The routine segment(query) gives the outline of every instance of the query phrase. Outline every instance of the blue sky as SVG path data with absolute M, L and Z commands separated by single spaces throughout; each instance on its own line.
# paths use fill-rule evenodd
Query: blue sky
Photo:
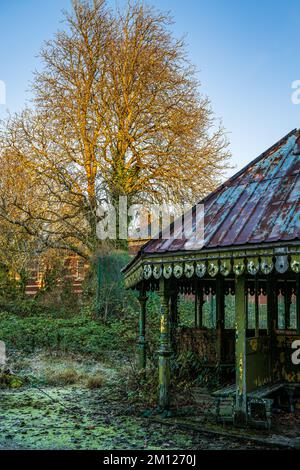
M 300 105 L 293 104 L 291 100 L 291 83 L 295 80 L 300 80 L 299 35 L 300 1 L 296 0 L 242 0 L 149 0 L 148 3 L 172 13 L 175 21 L 173 28 L 176 37 L 185 34 L 190 58 L 197 68 L 203 91 L 210 98 L 215 115 L 222 120 L 228 134 L 232 156 L 232 162 L 236 167 L 230 174 L 240 168 L 267 148 L 292 129 L 300 126 Z M 30 96 L 28 90 L 33 70 L 39 67 L 39 61 L 36 56 L 43 41 L 52 37 L 56 30 L 61 27 L 62 9 L 69 8 L 71 0 L 0 0 L 0 79 L 6 83 L 7 97 L 5 106 L 0 105 L 0 117 L 4 117 L 7 109 L 14 111 L 20 110 Z M 116 0 L 108 0 L 114 6 Z

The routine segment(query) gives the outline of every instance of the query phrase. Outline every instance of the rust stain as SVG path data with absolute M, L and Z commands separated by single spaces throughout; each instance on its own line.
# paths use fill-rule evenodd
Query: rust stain
M 228 180 L 223 185 L 200 202 L 204 207 L 204 218 L 205 234 L 203 249 L 279 241 L 300 240 L 300 130 L 294 130 L 235 175 Z M 158 239 L 149 240 L 141 249 L 140 254 L 145 253 L 149 254 L 181 251 L 186 249 L 199 251 L 199 245 L 196 241 L 194 247 L 188 233 L 179 240 L 178 234 L 174 233 L 170 240 Z

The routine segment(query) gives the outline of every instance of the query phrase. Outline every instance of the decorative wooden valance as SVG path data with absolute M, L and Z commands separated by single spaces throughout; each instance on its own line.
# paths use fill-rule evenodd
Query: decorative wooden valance
M 237 276 L 246 275 L 255 276 L 259 274 L 267 276 L 275 272 L 283 274 L 289 271 L 295 273 L 300 273 L 300 247 L 291 246 L 293 247 L 276 248 L 265 250 L 248 250 L 231 252 L 223 253 L 225 252 L 188 256 L 180 256 L 176 255 L 159 258 L 155 257 L 151 258 L 142 259 L 134 266 L 125 273 L 125 284 L 127 288 L 135 286 L 144 280 L 149 281 L 157 281 L 161 278 L 179 280 L 183 279 L 190 280 L 192 279 L 215 278 L 219 273 L 226 278 L 228 276 Z

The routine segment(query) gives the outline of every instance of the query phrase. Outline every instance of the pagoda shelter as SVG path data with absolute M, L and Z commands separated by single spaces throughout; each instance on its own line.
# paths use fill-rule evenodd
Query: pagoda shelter
M 178 324 L 177 298 L 180 293 L 195 295 L 195 324 L 193 329 L 202 343 L 212 345 L 214 353 L 212 361 L 221 366 L 231 361 L 235 364 L 235 382 L 232 387 L 233 393 L 232 415 L 237 422 L 242 423 L 249 419 L 249 399 L 258 390 L 278 384 L 300 385 L 300 369 L 295 352 L 300 336 L 300 130 L 294 130 L 199 202 L 204 205 L 204 238 L 201 247 L 194 232 L 197 228 L 195 211 L 191 211 L 192 233 L 177 233 L 172 223 L 169 238 L 158 237 L 147 242 L 124 269 L 126 288 L 138 289 L 140 302 L 139 337 L 138 343 L 140 368 L 146 368 L 147 318 L 147 292 L 158 291 L 161 305 L 159 361 L 159 404 L 162 409 L 168 408 L 170 403 L 170 357 L 172 353 L 173 336 Z M 216 300 L 216 320 L 214 332 L 209 332 L 203 325 L 203 298 L 212 295 Z M 226 328 L 224 318 L 227 295 L 233 295 L 235 299 L 235 328 Z M 262 326 L 259 318 L 260 304 L 259 299 L 263 296 L 266 300 L 266 321 Z M 249 301 L 254 298 L 254 320 L 249 325 Z M 283 312 L 283 319 L 279 317 L 279 303 Z

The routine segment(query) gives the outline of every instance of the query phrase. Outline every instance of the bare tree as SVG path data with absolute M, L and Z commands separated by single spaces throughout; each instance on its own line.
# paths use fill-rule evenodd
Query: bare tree
M 97 209 L 107 203 L 117 205 L 119 196 L 128 196 L 129 203 L 172 202 L 193 202 L 214 188 L 220 181 L 228 165 L 227 143 L 223 129 L 216 125 L 208 99 L 200 94 L 194 68 L 187 59 L 184 41 L 174 39 L 170 31 L 171 18 L 139 2 L 130 4 L 125 11 L 111 12 L 104 0 L 84 1 L 73 0 L 73 13 L 65 13 L 67 29 L 57 33 L 54 40 L 47 42 L 41 50 L 43 69 L 35 74 L 33 85 L 35 107 L 11 118 L 6 124 L 2 140 L 2 158 L 8 150 L 26 161 L 40 205 L 33 210 L 18 203 L 17 209 L 27 215 L 21 218 L 25 230 L 41 231 L 48 246 L 66 247 L 86 257 L 98 246 L 96 230 L 98 220 Z M 0 204 L 0 212 L 8 219 L 4 204 Z

